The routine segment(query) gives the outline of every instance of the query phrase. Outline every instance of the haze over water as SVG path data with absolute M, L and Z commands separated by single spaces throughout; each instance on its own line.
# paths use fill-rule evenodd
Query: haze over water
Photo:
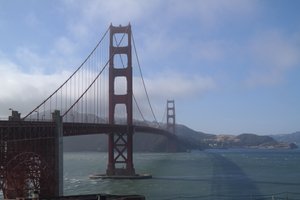
M 276 197 L 286 197 L 299 199 L 300 195 L 299 191 L 300 185 L 300 150 L 211 150 L 209 151 L 196 151 L 189 153 L 136 153 L 134 157 L 135 168 L 138 173 L 151 173 L 154 179 L 140 180 L 93 180 L 89 179 L 89 175 L 96 173 L 104 173 L 106 169 L 107 157 L 107 153 L 93 152 L 69 153 L 64 154 L 64 195 L 105 193 L 110 194 L 140 194 L 145 195 L 147 200 L 170 199 L 258 199 L 266 198 L 270 200 L 273 194 Z

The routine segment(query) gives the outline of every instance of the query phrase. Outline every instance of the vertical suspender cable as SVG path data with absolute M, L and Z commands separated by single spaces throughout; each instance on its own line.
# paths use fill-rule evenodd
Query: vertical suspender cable
M 71 74 L 67 80 L 62 84 L 47 98 L 40 104 L 34 109 L 26 115 L 23 119 L 23 120 L 25 119 L 38 109 L 40 107 L 48 101 L 51 101 L 51 97 L 55 94 L 71 79 L 82 67 L 85 63 L 91 56 L 98 47 L 103 40 L 107 34 L 109 30 L 109 28 L 108 28 L 105 33 L 95 47 L 92 51 L 83 62 L 75 71 L 75 72 Z M 50 102 L 50 106 L 51 108 L 51 104 Z
M 134 38 L 133 36 L 133 32 L 132 34 L 132 38 L 134 49 L 134 51 L 136 56 L 137 62 L 139 69 L 140 74 L 142 79 L 143 86 L 145 91 L 148 103 L 150 107 L 150 109 L 154 118 L 155 122 L 158 123 L 157 119 L 154 113 L 152 106 L 150 102 L 150 100 L 146 87 L 142 72 L 140 64 L 139 59 L 137 52 L 137 51 Z
M 110 60 L 114 58 L 110 57 L 107 61 L 106 63 L 101 70 L 97 75 L 93 81 L 88 86 L 85 90 L 83 89 L 84 92 L 80 95 L 80 96 L 69 108 L 62 116 L 63 117 L 80 101 L 82 98 L 84 101 L 84 98 L 89 90 L 99 77 L 107 66 L 108 66 Z M 120 45 L 125 35 L 125 33 L 124 33 L 120 41 L 117 45 L 118 46 Z M 84 81 L 83 82 L 84 84 Z

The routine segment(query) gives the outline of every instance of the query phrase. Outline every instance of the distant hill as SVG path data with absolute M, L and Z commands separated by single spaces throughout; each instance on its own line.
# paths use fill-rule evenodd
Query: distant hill
M 300 145 L 300 131 L 297 131 L 299 132 L 295 132 L 290 134 L 285 134 L 273 135 L 269 135 L 273 138 L 278 141 L 292 143 L 296 143 L 294 144 Z
M 176 133 L 180 140 L 180 151 L 184 151 L 188 149 L 196 149 L 219 148 L 293 148 L 296 146 L 290 146 L 290 143 L 295 143 L 300 144 L 300 132 L 285 135 L 267 136 L 263 136 L 247 133 L 241 134 L 237 136 L 233 135 L 220 135 L 208 134 L 191 129 L 184 125 L 176 125 Z M 69 137 L 64 137 L 64 151 L 107 151 L 107 146 L 108 140 L 107 136 L 102 134 L 103 135 L 93 135 Z M 133 147 L 135 152 L 163 152 L 167 151 L 168 139 L 162 136 L 158 135 L 142 133 L 135 133 L 133 139 Z
M 100 135 L 93 135 L 75 136 L 65 137 L 63 138 L 64 146 L 64 151 L 70 152 L 85 151 L 107 151 L 107 136 L 102 134 L 98 134 Z
M 236 142 L 241 146 L 252 146 L 269 145 L 276 145 L 279 143 L 276 140 L 269 136 L 260 136 L 253 134 L 246 133 L 239 135 L 236 138 L 240 141 Z
M 212 138 L 207 140 L 206 141 L 210 149 L 211 148 L 262 148 L 266 149 L 277 148 L 290 148 L 288 144 L 282 143 L 277 142 L 276 140 L 269 136 L 261 136 L 254 134 L 248 133 L 244 133 L 236 136 L 234 135 L 216 135 Z
M 212 139 L 216 136 L 212 134 L 209 134 L 193 130 L 184 125 L 176 125 L 176 133 L 180 140 L 185 141 L 185 143 L 187 143 L 190 149 L 206 149 L 208 146 L 206 142 L 204 141 L 211 139 Z
M 107 151 L 107 136 L 104 134 L 100 135 L 88 135 L 82 136 L 64 137 L 64 151 Z M 134 151 L 143 152 L 163 152 L 167 150 L 168 143 L 168 139 L 166 137 L 158 135 L 142 133 L 135 133 L 133 139 L 133 145 Z M 181 146 L 180 150 L 183 151 L 187 149 L 202 149 L 206 148 L 206 144 L 204 143 L 205 139 L 213 138 L 214 135 L 195 131 L 183 125 L 176 125 L 176 133 L 182 142 L 179 146 Z
M 83 151 L 97 151 L 106 152 L 108 148 L 108 138 L 106 134 L 101 134 L 97 135 L 88 135 L 80 136 L 64 137 L 64 151 L 70 152 Z M 143 152 L 162 152 L 166 151 L 167 139 L 161 136 L 157 135 L 148 134 L 140 133 L 135 133 L 133 139 L 133 145 L 134 151 Z

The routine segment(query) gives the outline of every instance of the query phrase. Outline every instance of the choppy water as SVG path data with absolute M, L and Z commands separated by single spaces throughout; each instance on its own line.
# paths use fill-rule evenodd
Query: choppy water
M 256 199 L 271 198 L 272 196 L 286 198 L 300 199 L 300 151 L 284 150 L 219 150 L 215 151 L 210 151 L 186 153 L 138 153 L 134 155 L 135 160 L 134 162 L 137 173 L 151 173 L 154 179 L 142 180 L 92 180 L 87 177 L 94 173 L 102 173 L 106 171 L 107 153 L 92 152 L 78 153 L 65 153 L 64 158 L 65 162 L 64 169 L 64 194 L 73 194 L 105 193 L 114 194 L 143 194 L 148 199 Z
M 134 158 L 135 168 L 138 173 L 151 173 L 154 179 L 140 180 L 93 180 L 89 179 L 89 175 L 96 173 L 102 173 L 106 171 L 107 154 L 96 152 L 68 153 L 64 154 L 64 195 L 100 193 L 115 194 L 141 194 L 145 195 L 147 200 L 170 199 L 272 199 L 272 196 L 279 198 L 300 199 L 300 150 L 215 150 L 213 151 L 200 151 L 188 153 L 135 153 Z

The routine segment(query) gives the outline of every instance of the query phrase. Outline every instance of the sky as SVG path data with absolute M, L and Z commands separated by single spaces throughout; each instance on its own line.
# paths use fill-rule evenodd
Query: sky
M 217 134 L 229 134 L 254 133 L 262 135 L 291 133 L 300 130 L 300 1 L 294 0 L 225 0 L 116 0 L 112 1 L 92 0 L 30 0 L 24 1 L 12 0 L 8 1 L 0 0 L 0 78 L 1 82 L 0 99 L 0 117 L 6 117 L 10 114 L 9 107 L 24 113 L 31 110 L 61 84 L 65 78 L 75 70 L 94 47 L 111 23 L 117 26 L 131 24 L 143 73 L 153 107 L 159 119 L 162 117 L 167 99 L 174 99 L 176 106 L 176 122 L 202 132 Z

